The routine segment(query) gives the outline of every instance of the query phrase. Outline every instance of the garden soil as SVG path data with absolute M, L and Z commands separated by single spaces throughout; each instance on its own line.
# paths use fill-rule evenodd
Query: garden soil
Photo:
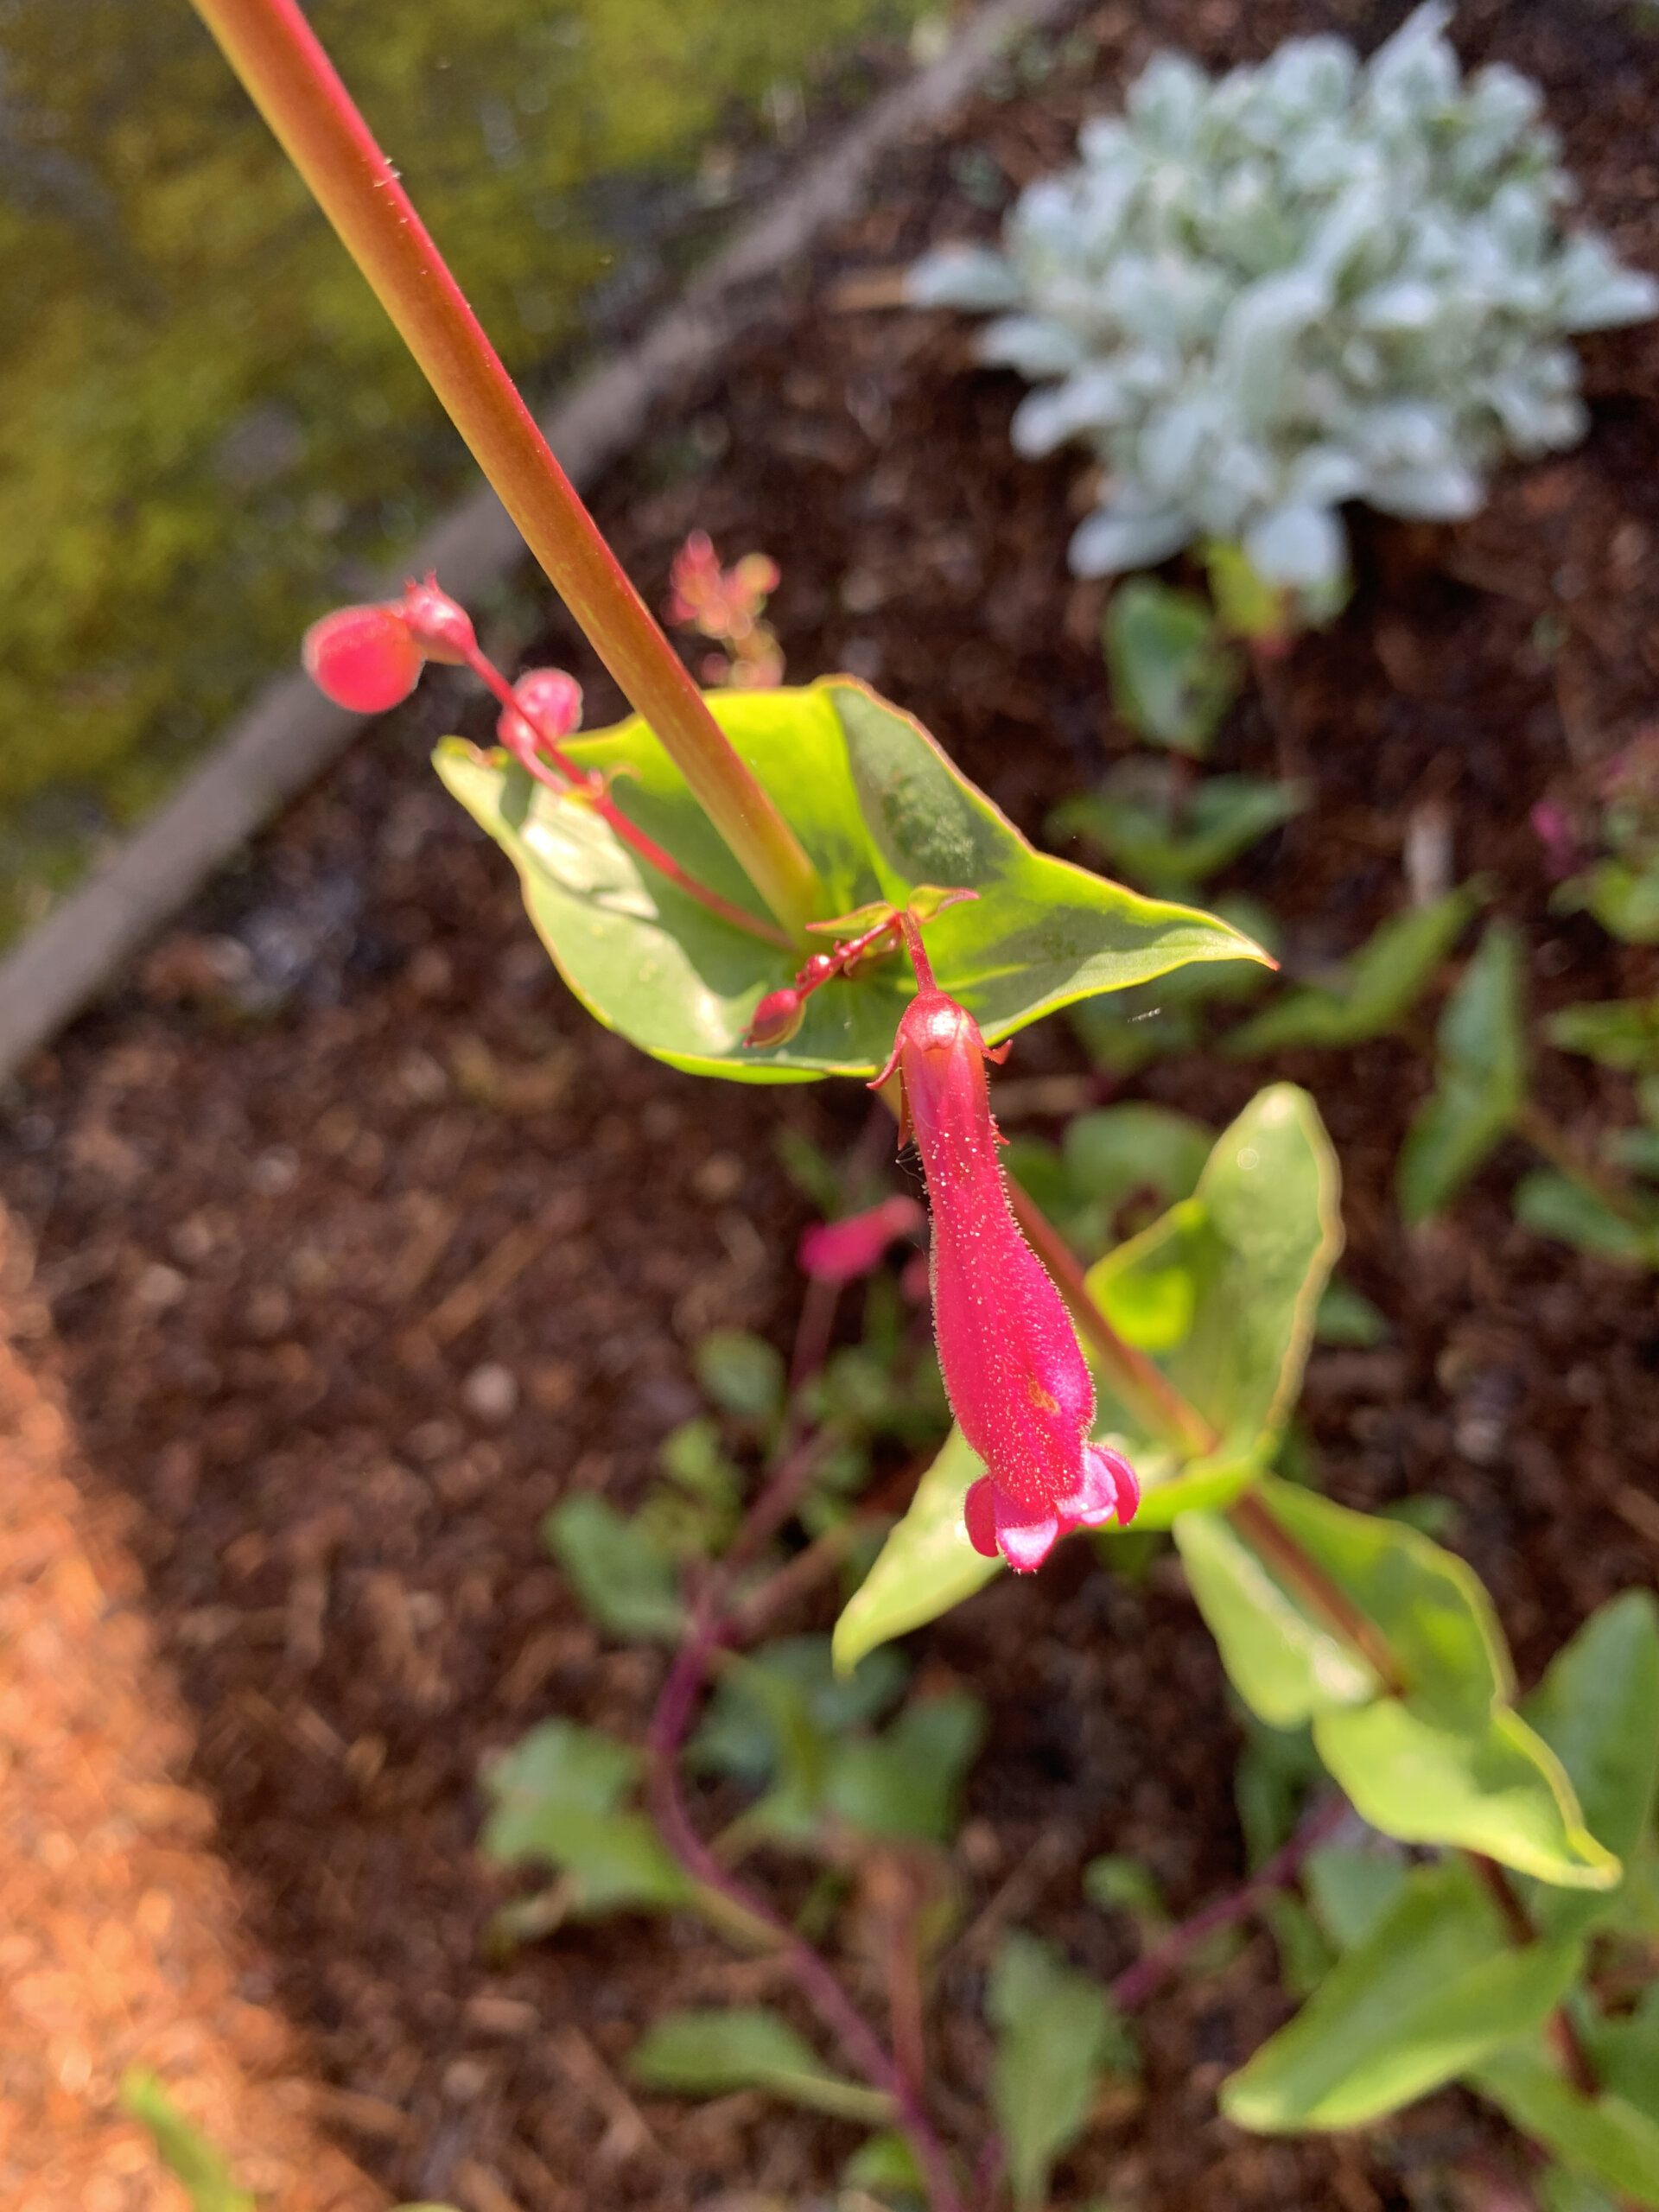
M 153 2064 L 265 2186 L 313 2130 L 315 2171 L 283 2204 L 448 2198 L 474 2212 L 780 2207 L 829 2197 L 857 2134 L 739 2094 L 703 2107 L 633 2094 L 624 2061 L 645 2024 L 670 2005 L 795 2002 L 776 1972 L 680 1919 L 575 1929 L 492 1964 L 483 1931 L 512 1886 L 477 1859 L 480 1758 L 554 1713 L 639 1738 L 664 1660 L 597 1636 L 537 1538 L 546 1508 L 582 1489 L 637 1501 L 664 1433 L 696 1408 L 687 1348 L 712 1326 L 754 1328 L 787 1347 L 800 1297 L 791 1251 L 810 1210 L 777 1161 L 780 1127 L 845 1152 L 870 1111 L 854 1085 L 777 1091 L 695 1083 L 600 1032 L 548 971 L 502 858 L 442 797 L 423 761 L 443 728 L 488 736 L 482 704 L 440 673 L 247 856 L 111 1001 L 29 1069 L 0 1138 L 7 1248 L 3 1602 L 29 1622 L 0 1709 L 12 1771 L 1 1817 L 3 2170 L 45 2211 L 54 2161 L 102 2211 L 173 2202 L 110 2107 L 121 2063 Z M 989 234 L 996 198 L 1066 159 L 1076 129 L 1164 41 L 1223 65 L 1319 26 L 1372 43 L 1399 10 L 1158 0 L 1098 10 L 1055 47 L 1020 55 L 952 135 L 893 158 L 871 212 L 831 241 L 705 388 L 686 392 L 594 503 L 631 572 L 657 601 L 688 529 L 781 563 L 774 612 L 794 676 L 849 667 L 919 716 L 1027 831 L 1131 745 L 1110 715 L 1096 639 L 1103 590 L 1067 577 L 1063 548 L 1088 493 L 1079 458 L 1019 463 L 1007 442 L 1017 382 L 976 368 L 963 324 L 891 308 L 889 274 L 938 238 Z M 1547 796 L 1591 819 L 1594 770 L 1649 716 L 1659 671 L 1659 331 L 1586 346 L 1595 429 L 1577 453 L 1501 479 L 1482 518 L 1458 530 L 1357 522 L 1357 591 L 1338 625 L 1300 645 L 1230 719 L 1216 765 L 1310 778 L 1315 803 L 1225 880 L 1274 907 L 1293 974 L 1341 954 L 1404 902 L 1408 830 L 1448 824 L 1458 878 L 1484 870 L 1528 944 L 1534 1007 L 1659 990 L 1659 957 L 1556 914 L 1529 810 Z M 1125 1089 L 1223 1122 L 1270 1076 L 1312 1088 L 1341 1156 L 1349 1279 L 1389 1319 L 1382 1345 L 1315 1353 L 1304 1409 L 1320 1483 L 1348 1504 L 1449 1500 L 1449 1538 L 1489 1583 L 1527 1684 L 1593 1605 L 1659 1567 L 1659 1321 L 1653 1281 L 1521 1232 L 1508 1207 L 1523 1148 L 1503 1150 L 1438 1229 L 1408 1236 L 1396 1214 L 1392 1165 L 1428 1071 L 1407 1041 L 1246 1063 L 1211 1052 L 1155 1063 Z M 1212 1649 L 1166 1554 L 1130 1581 L 1071 1544 L 1031 1583 L 1006 1580 L 914 1641 L 925 1678 L 976 1689 L 991 1713 L 956 1861 L 965 1917 L 941 1971 L 933 2053 L 942 2120 L 972 2146 L 985 2126 L 984 1963 L 1000 1927 L 1034 1926 L 1103 1975 L 1135 1957 L 1134 1927 L 1083 1904 L 1078 1866 L 1103 1851 L 1141 1858 L 1182 1913 L 1236 1885 L 1244 1865 L 1230 1778 L 1240 1741 Z M 1523 2156 L 1491 2115 L 1452 2093 L 1365 2137 L 1262 2143 L 1217 2117 L 1215 2087 L 1290 2010 L 1261 1929 L 1154 1997 L 1141 2018 L 1144 2082 L 1116 2088 L 1057 2179 L 1056 2202 L 1168 2212 L 1524 2203 Z M 1459 40 L 1540 77 L 1592 218 L 1633 263 L 1659 270 L 1659 47 L 1628 6 L 1465 5 Z M 589 655 L 526 586 L 492 618 L 501 650 L 574 666 L 597 727 L 619 704 Z M 1006 1081 L 1017 1106 L 1109 1096 L 1061 1020 L 1021 1037 Z M 1577 1144 L 1634 1113 L 1624 1080 L 1540 1051 L 1537 1094 Z M 855 1946 L 842 1964 L 872 2007 L 880 1991 Z M 828 1626 L 827 1594 L 789 1625 Z

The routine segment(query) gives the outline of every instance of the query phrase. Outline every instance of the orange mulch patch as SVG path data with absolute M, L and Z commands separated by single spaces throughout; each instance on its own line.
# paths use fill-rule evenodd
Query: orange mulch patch
M 294 2212 L 378 2212 L 387 2196 L 315 2133 L 292 2031 L 244 1991 L 259 1967 L 238 1930 L 233 1886 L 209 1846 L 214 1818 L 204 1798 L 177 1783 L 194 1736 L 135 1604 L 143 1580 L 124 1546 L 124 1503 L 89 1501 L 68 1479 L 75 1440 L 60 1405 L 16 1356 L 11 1338 L 29 1325 L 28 1308 L 0 1295 L 0 2202 L 22 2212 L 183 2212 L 186 2192 L 160 2166 L 149 2134 L 118 2109 L 123 2071 L 135 2064 L 157 2074 L 177 2105 L 229 2158 L 240 2183 Z M 20 1292 L 27 1267 L 0 1213 L 0 1281 Z

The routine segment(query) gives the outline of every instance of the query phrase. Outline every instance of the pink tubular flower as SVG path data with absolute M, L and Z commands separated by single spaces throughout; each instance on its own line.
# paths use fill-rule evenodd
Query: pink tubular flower
M 889 1244 L 920 1227 L 925 1218 L 921 1207 L 908 1195 L 896 1193 L 867 1210 L 836 1221 L 815 1224 L 803 1233 L 798 1250 L 798 1263 L 810 1278 L 841 1285 L 874 1270 Z
M 969 1488 L 963 1509 L 968 1535 L 976 1549 L 1026 1572 L 1039 1567 L 1059 1535 L 1076 1528 L 1131 1520 L 1140 1498 L 1135 1472 L 1121 1455 L 1088 1441 L 1095 1408 L 1094 1384 L 1060 1295 L 1013 1218 L 1000 1161 L 984 1065 L 988 1054 L 975 1020 L 922 974 L 922 988 L 900 1020 L 892 1059 L 879 1083 L 897 1067 L 902 1078 L 906 1118 L 922 1155 L 932 1211 L 931 1279 L 934 1320 L 945 1386 L 957 1423 L 988 1472 Z

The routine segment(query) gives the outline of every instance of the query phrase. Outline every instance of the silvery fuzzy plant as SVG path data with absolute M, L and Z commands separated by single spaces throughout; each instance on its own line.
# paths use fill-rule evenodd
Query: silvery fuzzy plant
M 984 360 L 1010 365 L 1037 385 L 1014 416 L 1014 443 L 1030 457 L 1079 439 L 1106 464 L 1103 498 L 1071 540 L 1071 568 L 1091 577 L 1155 564 L 1195 542 L 1241 547 L 1254 571 L 1315 617 L 1341 603 L 1348 566 L 1340 504 L 1358 498 L 1396 517 L 1456 520 L 1481 505 L 1485 474 L 1506 451 L 1525 457 L 1573 445 L 1587 427 L 1570 334 L 1639 321 L 1659 312 L 1659 283 L 1618 264 L 1600 238 L 1557 226 L 1573 193 L 1534 84 L 1500 62 L 1464 78 L 1445 31 L 1452 7 L 1427 0 L 1366 63 L 1335 36 L 1288 41 L 1265 63 L 1212 79 L 1184 54 L 1157 55 L 1129 91 L 1125 115 L 1084 124 L 1077 167 L 1031 185 L 1007 219 L 1002 251 L 948 245 L 915 265 L 907 289 L 913 303 L 1000 312 L 980 341 Z

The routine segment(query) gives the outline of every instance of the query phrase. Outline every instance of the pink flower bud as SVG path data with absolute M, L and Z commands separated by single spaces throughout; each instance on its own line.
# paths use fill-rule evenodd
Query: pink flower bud
M 989 1105 L 983 1041 L 974 1018 L 942 992 L 925 986 L 902 1016 L 887 1075 L 896 1064 L 902 1078 L 906 1119 L 922 1155 L 932 1211 L 931 1278 L 934 1322 L 945 1386 L 957 1423 L 988 1471 L 968 1492 L 963 1510 L 971 1542 L 988 1557 L 1001 1554 L 1020 1572 L 1036 1568 L 1062 1533 L 1132 1516 L 1139 1498 L 1133 1472 L 1120 1456 L 1087 1441 L 1096 1410 L 1093 1381 L 1059 1294 L 1020 1233 L 1010 1211 Z
M 804 995 L 793 988 L 785 987 L 765 995 L 757 1005 L 743 1041 L 749 1046 L 771 1046 L 785 1043 L 799 1030 L 804 1015 Z
M 584 695 L 575 678 L 556 667 L 528 671 L 520 676 L 512 687 L 524 712 L 504 709 L 498 720 L 498 734 L 505 747 L 516 753 L 531 752 L 543 741 L 558 742 L 580 727 Z
M 1572 823 L 1565 809 L 1554 801 L 1544 800 L 1535 805 L 1529 815 L 1530 824 L 1543 845 L 1546 871 L 1553 880 L 1561 880 L 1573 874 L 1580 864 L 1580 857 Z
M 465 664 L 477 646 L 473 622 L 462 607 L 439 588 L 435 574 L 429 572 L 424 584 L 410 580 L 397 608 L 427 658 L 452 664 Z
M 815 1224 L 803 1233 L 798 1250 L 798 1264 L 809 1276 L 822 1281 L 842 1285 L 875 1268 L 890 1243 L 918 1229 L 925 1219 L 921 1208 L 909 1195 L 895 1194 L 864 1211 L 834 1222 Z
M 302 642 L 302 662 L 312 679 L 334 704 L 366 715 L 385 711 L 410 695 L 418 682 L 425 658 L 398 610 L 385 605 L 347 607 L 325 616 L 308 628 Z

